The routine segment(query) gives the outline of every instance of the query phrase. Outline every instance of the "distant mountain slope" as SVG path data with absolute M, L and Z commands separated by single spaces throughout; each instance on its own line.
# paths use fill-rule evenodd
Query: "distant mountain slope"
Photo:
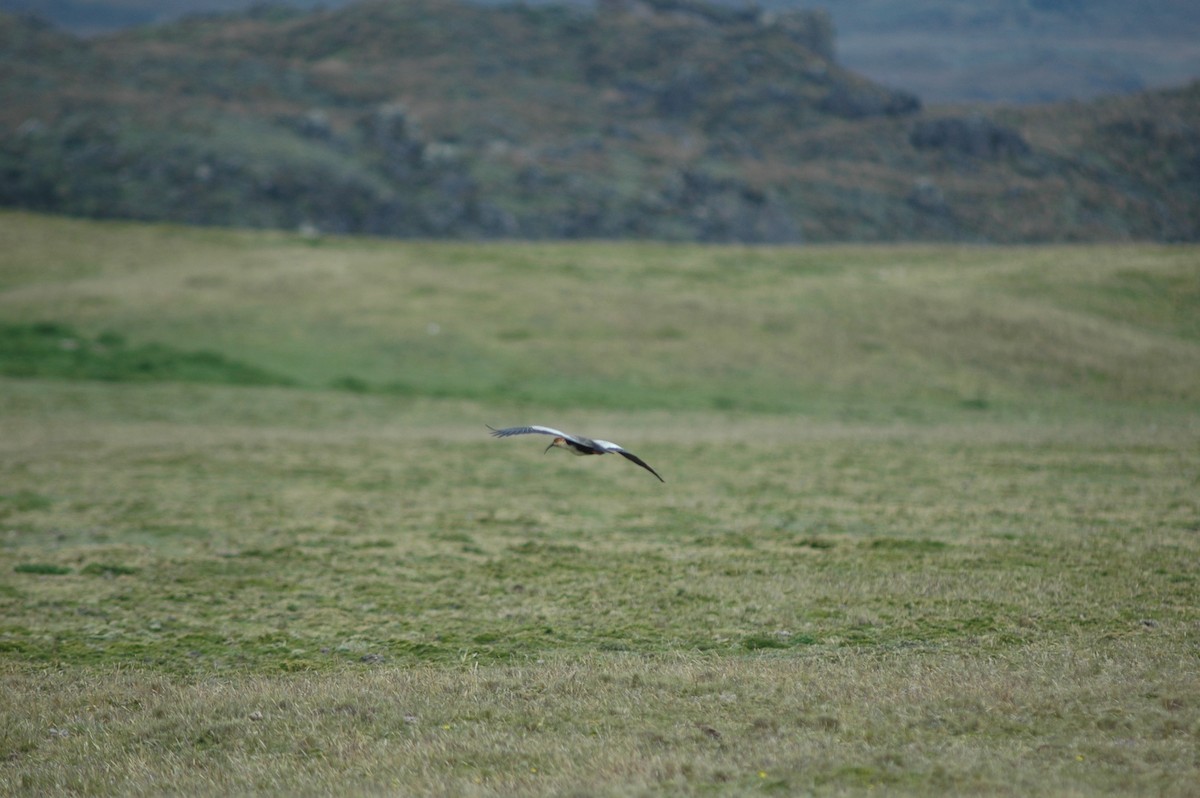
M 1123 0 L 995 0 L 985 3 L 964 3 L 959 0 L 812 0 L 830 9 L 839 30 L 839 60 L 870 77 L 917 92 L 928 103 L 975 101 L 1022 103 L 1091 98 L 1106 94 L 1176 86 L 1200 77 L 1200 4 L 1189 0 L 1150 0 L 1134 3 Z M 791 4 L 789 0 L 764 0 L 765 4 Z
M 267 4 L 257 0 L 0 0 L 0 12 L 33 15 L 77 35 L 93 35 L 111 32 L 125 28 L 175 21 L 185 16 L 236 13 L 246 12 L 256 7 L 272 6 L 310 10 L 343 6 L 357 0 L 276 0 Z
M 996 0 L 986 3 L 964 3 L 959 0 L 756 0 L 767 10 L 827 9 L 838 32 L 837 60 L 847 67 L 891 86 L 913 92 L 929 103 L 973 101 L 1020 103 L 1092 98 L 1099 95 L 1181 85 L 1200 76 L 1200 5 L 1192 0 L 1088 0 Z M 256 0 L 0 0 L 0 11 L 29 11 L 75 33 L 91 34 L 176 19 L 186 14 L 243 11 L 263 4 Z M 272 4 L 305 9 L 342 7 L 351 0 L 273 0 Z M 592 8 L 595 0 L 557 0 L 562 4 L 580 8 Z M 728 6 L 746 8 L 747 0 L 717 0 Z M 496 5 L 516 0 L 474 0 L 479 4 Z M 555 0 L 521 0 L 542 6 Z
M 979 114 L 962 111 L 923 112 L 915 96 L 884 88 L 838 66 L 829 16 L 819 13 L 768 14 L 709 6 L 693 0 L 611 0 L 594 13 L 558 8 L 468 6 L 447 0 L 367 3 L 311 14 L 275 9 L 186 21 L 81 41 L 25 18 L 0 17 L 0 204 L 71 214 L 393 235 L 551 238 L 640 237 L 703 241 L 912 240 L 1014 241 L 1155 239 L 1196 240 L 1200 223 L 1200 86 L 1081 105 Z

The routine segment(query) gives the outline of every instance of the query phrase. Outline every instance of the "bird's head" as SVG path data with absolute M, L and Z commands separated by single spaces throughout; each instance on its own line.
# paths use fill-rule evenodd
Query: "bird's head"
M 555 437 L 547 447 L 544 451 L 544 454 L 548 452 L 550 448 L 559 447 L 564 447 L 565 443 L 565 439 L 562 437 Z

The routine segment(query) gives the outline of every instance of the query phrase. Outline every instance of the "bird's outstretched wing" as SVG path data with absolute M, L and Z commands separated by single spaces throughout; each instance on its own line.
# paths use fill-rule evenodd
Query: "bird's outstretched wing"
M 634 463 L 647 470 L 659 479 L 660 481 L 665 483 L 665 480 L 651 467 L 637 456 L 619 447 L 612 450 Z
M 511 436 L 527 434 L 541 434 L 570 439 L 575 439 L 577 437 L 548 427 L 534 425 L 532 426 L 522 426 L 497 429 L 491 427 L 487 425 L 493 436 L 502 438 Z

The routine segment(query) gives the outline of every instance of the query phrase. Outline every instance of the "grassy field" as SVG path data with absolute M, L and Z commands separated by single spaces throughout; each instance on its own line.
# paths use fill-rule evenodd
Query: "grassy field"
M 1200 252 L 1193 248 L 709 248 L 639 244 L 424 244 L 110 224 L 0 213 L 0 700 L 0 794 L 157 795 L 165 794 L 718 795 L 798 794 L 1195 795 L 1200 773 Z M 657 468 L 666 484 L 623 460 L 540 453 L 546 439 L 489 439 L 485 425 L 544 423 L 621 442 Z

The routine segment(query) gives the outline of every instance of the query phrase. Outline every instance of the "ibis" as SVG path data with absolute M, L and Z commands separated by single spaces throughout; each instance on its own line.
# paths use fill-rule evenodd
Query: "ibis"
M 640 458 L 617 444 L 609 441 L 588 438 L 563 432 L 549 427 L 534 425 L 496 429 L 488 425 L 492 435 L 499 438 L 529 434 L 540 434 L 554 437 L 543 453 L 547 452 L 552 448 L 566 449 L 576 455 L 601 455 L 609 453 L 618 454 L 650 472 L 662 482 L 666 482 L 655 470 Z

